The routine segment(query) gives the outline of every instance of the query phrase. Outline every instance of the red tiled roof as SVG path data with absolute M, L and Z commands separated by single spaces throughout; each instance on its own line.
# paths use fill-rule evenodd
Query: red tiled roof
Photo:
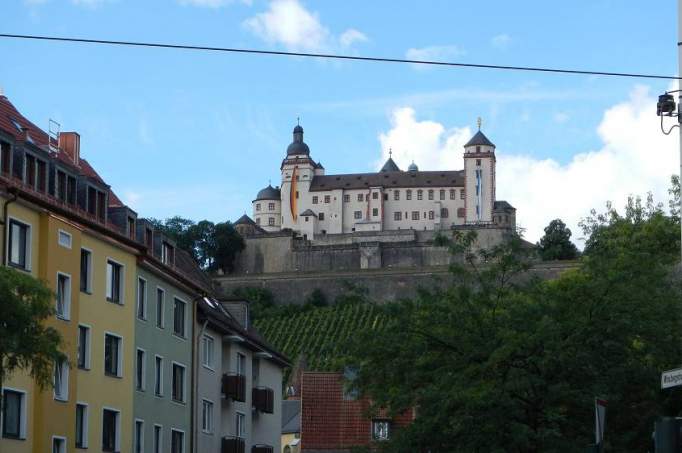
M 303 372 L 301 382 L 301 448 L 303 452 L 311 450 L 339 450 L 348 449 L 355 446 L 365 446 L 370 444 L 372 439 L 372 422 L 365 414 L 371 403 L 366 399 L 344 399 L 343 378 L 342 373 Z M 409 411 L 392 419 L 392 429 L 409 425 L 413 419 L 413 411 Z M 385 418 L 386 414 L 382 413 L 380 418 Z
M 23 116 L 9 100 L 6 96 L 0 94 L 0 129 L 11 135 L 17 140 L 23 140 L 22 132 L 15 127 L 14 122 L 28 129 L 28 134 L 36 145 L 47 150 L 49 137 L 47 133 Z M 60 152 L 52 155 L 61 162 L 72 168 L 75 172 L 89 177 L 106 186 L 108 185 L 87 160 L 79 157 L 78 165 L 75 165 L 72 158 L 64 152 Z M 109 188 L 109 207 L 120 207 L 125 206 L 118 196 Z
M 48 146 L 48 135 L 41 129 L 22 115 L 8 99 L 5 95 L 0 95 L 0 128 L 11 135 L 18 140 L 23 140 L 22 132 L 14 125 L 14 121 L 22 127 L 27 128 L 29 135 L 35 144 L 42 148 Z

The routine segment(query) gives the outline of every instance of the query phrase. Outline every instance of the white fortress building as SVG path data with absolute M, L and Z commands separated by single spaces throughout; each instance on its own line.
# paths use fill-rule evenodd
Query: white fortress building
M 441 230 L 470 225 L 491 226 L 515 229 L 515 210 L 508 202 L 496 200 L 496 168 L 495 145 L 481 132 L 479 120 L 479 130 L 463 148 L 464 170 L 420 171 L 414 162 L 405 170 L 400 169 L 390 156 L 378 173 L 337 174 L 327 175 L 322 165 L 311 157 L 309 147 L 303 140 L 303 128 L 298 124 L 293 131 L 293 142 L 288 146 L 286 155 L 281 165 L 281 186 L 275 187 L 269 186 L 259 191 L 252 205 L 255 224 L 267 233 L 290 229 L 309 239 L 324 235 L 359 232 L 378 232 L 410 229 L 417 230 Z

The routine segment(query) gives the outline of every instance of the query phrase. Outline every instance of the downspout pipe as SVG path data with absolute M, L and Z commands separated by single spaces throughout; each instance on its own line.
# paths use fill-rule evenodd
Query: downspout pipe
M 191 425 L 191 453 L 198 453 L 198 427 L 197 418 L 198 404 L 197 400 L 198 396 L 198 374 L 199 364 L 196 362 L 199 355 L 199 348 L 201 343 L 200 339 L 202 338 L 208 324 L 208 320 L 205 320 L 200 330 L 194 339 L 194 344 L 192 350 L 192 410 L 190 415 Z M 206 296 L 202 295 L 195 299 L 195 303 L 193 305 L 193 327 L 196 323 L 198 307 L 198 301 Z
M 11 198 L 7 200 L 3 203 L 3 217 L 0 221 L 0 224 L 2 224 L 2 232 L 3 236 L 2 247 L 2 262 L 3 266 L 7 266 L 7 241 L 8 237 L 7 232 L 7 225 L 8 211 L 9 205 L 17 200 L 18 196 L 16 192 L 13 192 Z

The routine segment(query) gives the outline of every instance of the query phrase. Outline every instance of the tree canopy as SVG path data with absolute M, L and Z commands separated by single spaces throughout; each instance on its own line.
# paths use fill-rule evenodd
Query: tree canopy
M 380 306 L 386 320 L 383 329 L 359 331 L 349 343 L 346 363 L 359 370 L 351 385 L 372 400 L 374 409 L 387 408 L 392 415 L 416 407 L 417 417 L 412 425 L 398 432 L 383 448 L 393 452 L 433 451 L 490 452 L 582 452 L 594 439 L 594 397 L 609 400 L 605 438 L 609 451 L 647 451 L 655 417 L 680 413 L 682 398 L 676 393 L 659 391 L 660 372 L 677 366 L 682 360 L 681 298 L 679 282 L 671 277 L 671 269 L 679 258 L 679 221 L 649 202 L 631 198 L 622 216 L 610 206 L 605 213 L 594 213 L 582 224 L 588 238 L 584 256 L 576 267 L 551 280 L 540 281 L 527 272 L 530 262 L 518 239 L 478 252 L 471 253 L 472 235 L 456 235 L 447 240 L 454 251 L 465 253 L 464 263 L 452 265 L 452 284 L 445 289 L 422 290 L 418 297 Z
M 177 246 L 191 253 L 193 257 L 202 268 L 210 270 L 221 270 L 225 272 L 231 272 L 233 268 L 234 258 L 244 247 L 243 240 L 230 221 L 215 224 L 207 220 L 203 220 L 196 223 L 192 220 L 183 218 L 178 215 L 163 221 L 154 218 L 150 220 L 156 229 L 162 232 L 175 241 Z
M 51 290 L 42 282 L 25 273 L 3 266 L 0 270 L 0 390 L 4 380 L 18 370 L 26 371 L 42 388 L 50 385 L 55 361 L 65 360 L 66 356 L 61 352 L 62 338 L 56 329 L 45 324 L 45 320 L 53 314 L 53 306 L 54 296 Z
M 577 258 L 578 254 L 578 249 L 570 240 L 572 233 L 562 220 L 558 219 L 554 219 L 550 223 L 544 230 L 545 234 L 540 240 L 538 244 L 539 254 L 543 260 L 571 260 Z

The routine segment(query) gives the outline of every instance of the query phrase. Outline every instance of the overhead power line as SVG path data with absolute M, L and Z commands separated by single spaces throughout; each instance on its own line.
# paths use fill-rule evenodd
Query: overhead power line
M 0 34 L 0 38 L 8 38 L 76 43 L 96 44 L 188 50 L 282 56 L 289 56 L 313 58 L 393 63 L 401 63 L 450 67 L 537 72 L 580 75 L 592 75 L 618 77 L 675 80 L 682 80 L 682 77 L 665 75 L 619 72 L 597 71 L 540 67 L 483 64 L 422 60 L 376 57 L 369 57 L 335 54 L 295 52 L 238 48 L 200 46 L 144 42 L 91 39 L 47 36 L 11 34 Z

